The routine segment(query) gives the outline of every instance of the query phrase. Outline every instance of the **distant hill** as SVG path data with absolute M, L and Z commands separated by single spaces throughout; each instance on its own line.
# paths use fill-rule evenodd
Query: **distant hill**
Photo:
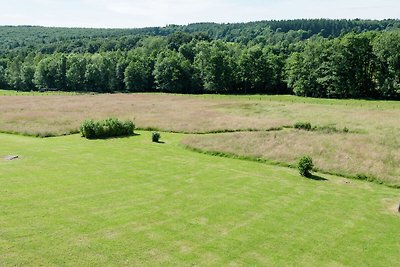
M 167 36 L 179 32 L 194 34 L 202 34 L 211 39 L 242 43 L 246 44 L 256 38 L 261 37 L 286 34 L 294 32 L 303 39 L 316 35 L 320 35 L 324 37 L 337 37 L 349 32 L 380 31 L 400 27 L 400 20 L 395 19 L 381 20 L 341 20 L 319 19 L 299 19 L 297 20 L 261 21 L 256 22 L 224 24 L 212 23 L 196 23 L 182 26 L 178 25 L 169 25 L 165 27 L 155 27 L 131 29 L 110 29 L 76 28 L 45 27 L 37 26 L 0 26 L 0 56 L 4 54 L 34 51 L 38 50 L 42 53 L 65 52 L 86 52 L 93 53 L 101 51 L 129 50 L 135 47 L 138 41 L 144 37 L 151 36 Z

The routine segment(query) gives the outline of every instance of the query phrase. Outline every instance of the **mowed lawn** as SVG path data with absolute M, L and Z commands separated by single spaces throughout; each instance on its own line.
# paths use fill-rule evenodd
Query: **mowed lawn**
M 183 266 L 198 265 L 203 266 L 284 265 L 331 266 L 397 266 L 400 261 L 400 217 L 396 211 L 399 199 L 400 191 L 376 184 L 323 175 L 327 182 L 301 178 L 295 170 L 253 162 L 209 156 L 185 150 L 180 144 L 181 134 L 162 134 L 163 144 L 150 143 L 150 132 L 141 132 L 137 137 L 89 141 L 77 135 L 44 139 L 0 134 L 0 266 L 28 265 L 33 266 L 119 266 L 156 265 Z M 11 161 L 2 160 L 5 155 L 19 155 L 22 159 Z

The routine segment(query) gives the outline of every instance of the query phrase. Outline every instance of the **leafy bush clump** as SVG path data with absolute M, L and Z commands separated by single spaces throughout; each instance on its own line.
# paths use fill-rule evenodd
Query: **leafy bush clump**
M 135 126 L 132 121 L 121 121 L 117 119 L 113 118 L 108 118 L 108 119 L 97 121 L 87 120 L 81 125 L 80 130 L 82 136 L 88 139 L 106 138 L 132 135 L 134 132 Z
M 298 165 L 298 169 L 300 173 L 301 176 L 307 177 L 311 177 L 311 172 L 314 166 L 312 159 L 310 156 L 303 156 L 299 161 Z
M 298 122 L 294 124 L 294 128 L 296 129 L 300 129 L 308 131 L 312 130 L 312 128 L 311 123 L 307 122 Z
M 152 132 L 152 142 L 154 142 L 158 143 L 161 136 L 159 132 Z

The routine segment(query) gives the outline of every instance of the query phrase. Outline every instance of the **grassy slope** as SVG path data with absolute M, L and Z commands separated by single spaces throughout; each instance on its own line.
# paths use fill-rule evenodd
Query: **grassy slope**
M 373 180 L 381 182 L 391 186 L 396 186 L 400 188 L 400 147 L 389 141 L 383 142 L 378 138 L 364 134 L 340 133 L 326 133 L 318 131 L 308 131 L 289 129 L 279 131 L 265 132 L 247 132 L 201 135 L 191 136 L 183 139 L 182 143 L 192 149 L 199 150 L 211 154 L 220 153 L 226 156 L 241 157 L 252 159 L 278 162 L 295 166 L 301 156 L 308 155 L 312 157 L 316 168 L 325 172 L 330 173 Z
M 0 156 L 18 153 L 23 159 L 9 162 L 0 161 L 0 265 L 93 265 L 153 265 L 157 264 L 180 265 L 312 265 L 393 266 L 399 263 L 400 239 L 398 233 L 400 218 L 394 211 L 400 191 L 375 184 L 356 181 L 345 183 L 345 179 L 324 175 L 328 182 L 301 179 L 294 170 L 246 161 L 214 157 L 187 151 L 178 145 L 181 135 L 163 134 L 164 144 L 151 144 L 149 132 L 142 132 L 140 136 L 109 140 L 87 141 L 76 135 L 56 138 L 42 139 L 0 134 Z

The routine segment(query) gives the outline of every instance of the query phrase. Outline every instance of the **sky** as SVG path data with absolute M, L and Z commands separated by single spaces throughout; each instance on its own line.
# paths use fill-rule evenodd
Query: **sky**
M 196 22 L 216 22 L 221 23 L 304 18 L 339 18 L 352 19 L 356 18 L 371 19 L 400 18 L 400 0 L 270 0 L 129 0 L 0 0 L 1 15 L 0 20 L 0 25 L 30 25 L 78 27 L 113 28 L 134 28 L 152 26 L 164 26 L 170 24 L 184 25 Z

